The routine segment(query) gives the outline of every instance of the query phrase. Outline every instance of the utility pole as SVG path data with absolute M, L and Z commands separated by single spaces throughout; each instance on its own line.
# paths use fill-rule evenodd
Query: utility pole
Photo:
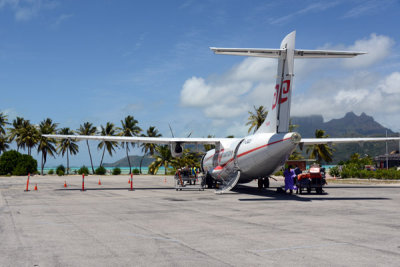
M 388 169 L 388 144 L 386 140 L 386 169 Z M 388 137 L 387 133 L 387 129 L 386 132 L 386 139 Z

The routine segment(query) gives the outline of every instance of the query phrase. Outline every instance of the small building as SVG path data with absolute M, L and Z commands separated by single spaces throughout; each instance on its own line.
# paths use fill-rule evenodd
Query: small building
M 374 157 L 374 160 L 376 164 L 377 168 L 379 168 L 383 169 L 387 168 L 386 163 L 387 161 L 388 163 L 388 168 L 396 167 L 400 167 L 400 152 L 399 154 L 398 150 L 387 155 L 381 155 Z

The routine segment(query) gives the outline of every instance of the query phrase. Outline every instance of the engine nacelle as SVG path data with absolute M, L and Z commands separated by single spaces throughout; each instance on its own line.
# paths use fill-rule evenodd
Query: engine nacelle
M 182 156 L 183 155 L 184 145 L 178 142 L 176 143 L 172 143 L 170 146 L 170 148 L 172 156 L 178 158 Z

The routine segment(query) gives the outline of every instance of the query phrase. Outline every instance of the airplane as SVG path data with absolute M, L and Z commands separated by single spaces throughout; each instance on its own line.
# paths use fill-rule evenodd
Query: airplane
M 355 51 L 311 50 L 295 49 L 295 42 L 296 30 L 286 36 L 282 41 L 279 49 L 231 48 L 223 48 L 209 47 L 215 54 L 272 58 L 278 59 L 277 75 L 272 104 L 269 108 L 267 116 L 264 122 L 254 134 L 239 138 L 202 138 L 130 137 L 98 136 L 66 135 L 42 135 L 46 137 L 59 139 L 88 140 L 96 140 L 143 143 L 166 144 L 170 146 L 172 157 L 180 157 L 183 153 L 184 144 L 213 144 L 215 148 L 206 152 L 201 161 L 201 167 L 203 174 L 213 178 L 222 185 L 215 192 L 219 194 L 230 191 L 237 183 L 247 183 L 257 179 L 262 180 L 279 170 L 283 166 L 297 146 L 320 144 L 347 143 L 354 142 L 382 142 L 392 140 L 400 140 L 400 137 L 372 138 L 302 138 L 299 133 L 289 131 L 289 123 L 294 70 L 294 59 L 305 58 L 349 58 L 364 54 L 367 52 Z

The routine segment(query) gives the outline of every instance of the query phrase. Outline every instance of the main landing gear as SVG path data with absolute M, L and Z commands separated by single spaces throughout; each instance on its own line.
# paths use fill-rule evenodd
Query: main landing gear
M 258 178 L 258 189 L 261 190 L 263 189 L 261 188 L 269 188 L 269 178 L 267 177 L 263 177 L 265 178 Z

